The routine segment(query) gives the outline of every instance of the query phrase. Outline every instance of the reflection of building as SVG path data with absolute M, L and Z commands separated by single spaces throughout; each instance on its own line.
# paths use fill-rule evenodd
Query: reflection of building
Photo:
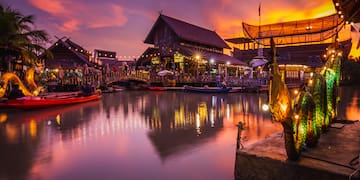
M 237 70 L 246 66 L 246 64 L 237 59 L 234 58 L 223 53 L 223 48 L 228 49 L 229 47 L 218 35 L 217 33 L 192 24 L 160 14 L 160 15 L 147 36 L 144 42 L 150 44 L 154 45 L 154 47 L 148 48 L 138 60 L 138 66 L 149 66 L 156 71 L 164 69 L 169 69 L 188 74 L 195 75 L 198 73 L 205 74 L 210 73 L 215 73 L 217 69 L 221 73 L 227 73 L 223 70 L 232 65 Z
M 343 28 L 345 23 L 343 19 L 336 14 L 319 18 L 287 22 L 257 26 L 243 23 L 244 37 L 228 39 L 227 40 L 233 48 L 233 56 L 245 62 L 248 62 L 257 55 L 259 46 L 258 41 L 260 39 L 264 48 L 264 55 L 267 59 L 271 59 L 270 54 L 270 38 L 274 38 L 276 46 L 278 63 L 282 73 L 287 82 L 302 80 L 312 72 L 323 65 L 324 55 L 328 46 L 334 41 L 335 36 L 339 30 Z M 345 32 L 351 28 L 347 28 L 342 32 L 340 32 L 341 47 L 344 51 L 344 57 L 349 54 L 351 47 L 351 41 L 349 36 L 349 32 Z

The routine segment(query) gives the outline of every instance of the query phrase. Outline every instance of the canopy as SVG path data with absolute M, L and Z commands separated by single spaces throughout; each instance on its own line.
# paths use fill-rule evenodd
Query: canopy
M 269 38 L 273 37 L 276 44 L 279 45 L 293 44 L 311 42 L 317 42 L 325 40 L 330 38 L 334 36 L 339 29 L 344 25 L 344 19 L 341 19 L 338 14 L 334 14 L 327 16 L 318 18 L 303 20 L 263 25 L 259 26 L 243 23 L 244 34 L 247 38 L 254 39 L 265 39 L 261 42 L 265 45 L 270 45 L 270 41 Z

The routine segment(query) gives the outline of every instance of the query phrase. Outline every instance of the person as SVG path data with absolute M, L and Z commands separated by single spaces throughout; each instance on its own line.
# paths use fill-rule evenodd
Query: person
M 13 85 L 13 87 L 8 97 L 8 99 L 15 99 L 20 98 L 25 96 L 24 94 L 20 89 L 18 84 L 14 84 L 16 85 Z
M 220 74 L 216 74 L 216 86 L 219 87 L 220 87 L 220 81 L 221 79 Z
M 88 83 L 84 86 L 83 86 L 82 90 L 82 94 L 85 96 L 89 96 L 93 94 L 94 92 L 93 88 L 90 83 Z
M 226 88 L 227 86 L 226 82 L 224 81 L 221 83 L 222 87 L 222 88 Z

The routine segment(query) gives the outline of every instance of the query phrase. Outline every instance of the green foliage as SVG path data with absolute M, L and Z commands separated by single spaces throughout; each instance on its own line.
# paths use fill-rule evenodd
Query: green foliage
M 24 60 L 27 64 L 34 64 L 38 59 L 38 54 L 48 54 L 47 50 L 41 45 L 49 41 L 48 34 L 42 30 L 38 30 L 34 29 L 34 16 L 30 15 L 26 16 L 15 10 L 9 7 L 5 7 L 0 4 L 0 59 L 3 63 L 4 61 L 9 62 L 13 60 L 20 59 Z

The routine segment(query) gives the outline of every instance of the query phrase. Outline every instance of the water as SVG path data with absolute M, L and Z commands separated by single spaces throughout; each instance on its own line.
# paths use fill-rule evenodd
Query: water
M 236 124 L 241 121 L 245 128 L 242 132 L 242 146 L 248 146 L 282 129 L 279 123 L 272 122 L 268 112 L 264 112 L 261 107 L 266 101 L 266 94 L 203 94 L 176 92 L 126 91 L 112 94 L 103 94 L 102 100 L 58 108 L 53 108 L 35 111 L 0 111 L 0 179 L 33 179 L 37 180 L 88 179 L 234 179 L 234 169 L 237 129 Z M 357 119 L 360 114 L 358 90 L 353 88 L 342 89 L 343 96 L 339 117 L 345 119 Z

